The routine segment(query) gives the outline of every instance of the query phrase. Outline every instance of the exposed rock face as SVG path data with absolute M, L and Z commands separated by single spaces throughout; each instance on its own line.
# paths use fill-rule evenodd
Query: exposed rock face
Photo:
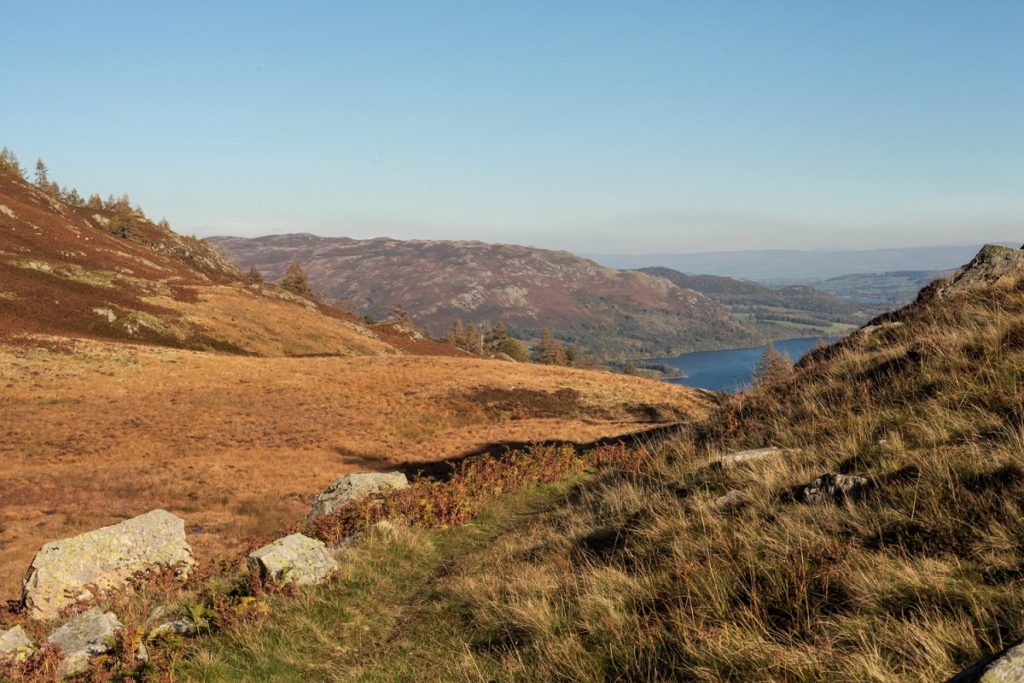
M 732 453 L 721 457 L 718 462 L 719 466 L 728 468 L 765 459 L 769 457 L 779 455 L 783 453 L 783 449 L 772 447 L 747 450 Z
M 863 491 L 867 488 L 869 482 L 866 478 L 857 476 L 840 474 L 824 474 L 803 488 L 801 494 L 802 502 L 814 504 L 825 502 L 841 503 Z
M 90 587 L 94 586 L 101 590 L 120 587 L 134 574 L 156 567 L 177 567 L 184 576 L 195 563 L 186 539 L 183 520 L 163 510 L 155 510 L 126 521 L 77 536 L 44 545 L 34 558 L 23 584 L 23 600 L 30 615 L 37 619 L 53 619 L 61 609 L 77 601 L 91 596 Z
M 11 658 L 22 660 L 28 657 L 33 650 L 33 643 L 21 625 L 17 625 L 12 628 L 4 631 L 0 631 L 0 662 L 7 661 Z
M 48 640 L 61 648 L 64 658 L 60 671 L 62 676 L 68 677 L 87 671 L 91 658 L 109 651 L 111 647 L 111 640 L 121 627 L 121 623 L 112 612 L 103 613 L 99 608 L 93 608 L 75 617 L 52 633 Z
M 322 541 L 297 533 L 277 540 L 251 553 L 248 562 L 250 568 L 259 570 L 261 578 L 277 582 L 304 585 L 320 583 L 338 568 L 338 564 Z
M 1024 276 L 1024 250 L 995 245 L 985 245 L 971 261 L 948 280 L 939 284 L 935 293 L 940 298 L 949 296 L 959 292 L 999 284 L 1003 282 L 1009 283 Z
M 328 488 L 314 497 L 311 508 L 306 519 L 307 524 L 318 517 L 329 514 L 338 507 L 348 502 L 358 500 L 370 494 L 389 489 L 400 489 L 408 486 L 408 480 L 402 472 L 390 472 L 388 473 L 352 473 L 335 480 Z

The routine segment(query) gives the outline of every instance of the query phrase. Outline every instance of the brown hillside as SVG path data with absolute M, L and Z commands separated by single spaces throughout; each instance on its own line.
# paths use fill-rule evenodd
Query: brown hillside
M 635 271 L 617 271 L 565 252 L 522 246 L 459 241 L 402 241 L 384 238 L 363 241 L 344 238 L 324 238 L 304 233 L 256 238 L 220 237 L 209 240 L 244 268 L 254 264 L 272 278 L 281 278 L 288 264 L 296 260 L 305 268 L 315 288 L 328 297 L 343 299 L 378 317 L 395 304 L 411 312 L 416 322 L 441 335 L 455 319 L 480 323 L 503 322 L 525 338 L 535 337 L 545 327 L 593 352 L 606 357 L 665 355 L 691 350 L 751 343 L 761 340 L 753 329 L 730 315 L 724 306 L 697 292 L 679 287 L 662 278 Z
M 248 536 L 274 534 L 303 516 L 312 495 L 345 471 L 382 469 L 458 456 L 494 444 L 552 439 L 584 442 L 705 414 L 712 402 L 704 394 L 664 383 L 608 373 L 476 359 L 409 356 L 286 358 L 258 358 L 89 341 L 50 343 L 50 349 L 0 345 L 0 459 L 5 464 L 0 473 L 0 592 L 14 599 L 24 569 L 40 544 L 161 506 L 187 519 L 191 541 L 206 560 L 243 544 Z
M 8 171 L 0 170 L 0 340 L 13 340 L 39 334 L 128 341 L 197 349 L 216 349 L 261 355 L 346 354 L 395 353 L 394 347 L 349 316 L 333 312 L 272 286 L 246 287 L 236 268 L 202 240 L 180 236 L 134 212 L 128 215 L 111 210 L 69 206 Z
M 589 442 L 702 416 L 714 401 L 702 392 L 634 377 L 480 359 L 388 324 L 368 326 L 339 309 L 302 298 L 273 285 L 246 285 L 236 270 L 203 241 L 181 237 L 136 212 L 72 207 L 9 172 L 0 174 L 0 481 L 0 592 L 15 599 L 25 567 L 41 544 L 160 506 L 187 519 L 190 539 L 206 565 L 245 545 L 247 537 L 273 535 L 303 517 L 311 497 L 334 478 L 348 471 L 414 467 L 512 443 L 554 440 Z

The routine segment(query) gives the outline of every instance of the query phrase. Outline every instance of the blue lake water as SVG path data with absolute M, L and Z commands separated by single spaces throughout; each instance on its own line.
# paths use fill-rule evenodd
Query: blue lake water
M 718 391 L 735 392 L 751 384 L 754 369 L 765 351 L 765 346 L 760 347 L 694 352 L 671 358 L 652 359 L 646 362 L 674 366 L 687 376 L 667 380 L 673 383 L 694 387 Z M 778 341 L 774 343 L 775 347 L 795 361 L 817 346 L 823 338 L 827 343 L 835 338 L 805 337 Z

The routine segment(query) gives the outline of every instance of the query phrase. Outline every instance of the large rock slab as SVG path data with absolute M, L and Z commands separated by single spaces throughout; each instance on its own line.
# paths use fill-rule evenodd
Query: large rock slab
M 322 541 L 297 533 L 277 540 L 251 553 L 247 559 L 250 569 L 258 570 L 262 579 L 282 583 L 293 583 L 298 585 L 319 584 L 338 568 L 338 563 Z
M 122 625 L 114 613 L 101 611 L 97 606 L 75 617 L 52 633 L 48 639 L 50 643 L 58 645 L 63 653 L 63 658 L 60 670 L 62 676 L 67 677 L 82 673 L 88 670 L 90 658 L 107 652 L 112 648 L 115 637 Z
M 129 577 L 153 567 L 176 567 L 185 576 L 195 563 L 185 536 L 184 521 L 163 510 L 155 510 L 126 521 L 77 536 L 44 545 L 34 558 L 23 583 L 23 601 L 31 617 L 38 619 L 54 619 L 61 609 L 79 600 L 91 597 L 91 586 L 103 590 L 123 586 Z
M 318 517 L 328 514 L 345 503 L 358 500 L 367 496 L 385 490 L 406 488 L 409 484 L 406 476 L 400 472 L 375 473 L 369 472 L 362 473 L 351 473 L 337 479 L 326 489 L 313 498 L 311 509 L 306 518 L 307 524 Z
M 34 650 L 32 641 L 22 626 L 16 625 L 10 629 L 0 631 L 0 662 L 9 661 L 10 659 L 23 660 L 29 656 Z

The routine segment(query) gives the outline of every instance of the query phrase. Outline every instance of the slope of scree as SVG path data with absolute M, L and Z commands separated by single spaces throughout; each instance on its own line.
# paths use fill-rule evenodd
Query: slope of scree
M 245 269 L 253 265 L 273 277 L 281 276 L 291 261 L 302 263 L 315 287 L 329 296 L 340 298 L 379 318 L 393 305 L 409 310 L 415 320 L 436 335 L 443 334 L 455 319 L 478 323 L 506 323 L 520 338 L 534 338 L 545 328 L 603 358 L 669 355 L 692 350 L 756 344 L 764 337 L 711 298 L 645 273 L 613 270 L 566 252 L 521 246 L 462 241 L 403 241 L 385 238 L 361 241 L 345 238 L 323 238 L 303 233 L 255 238 L 222 237 L 209 240 Z

